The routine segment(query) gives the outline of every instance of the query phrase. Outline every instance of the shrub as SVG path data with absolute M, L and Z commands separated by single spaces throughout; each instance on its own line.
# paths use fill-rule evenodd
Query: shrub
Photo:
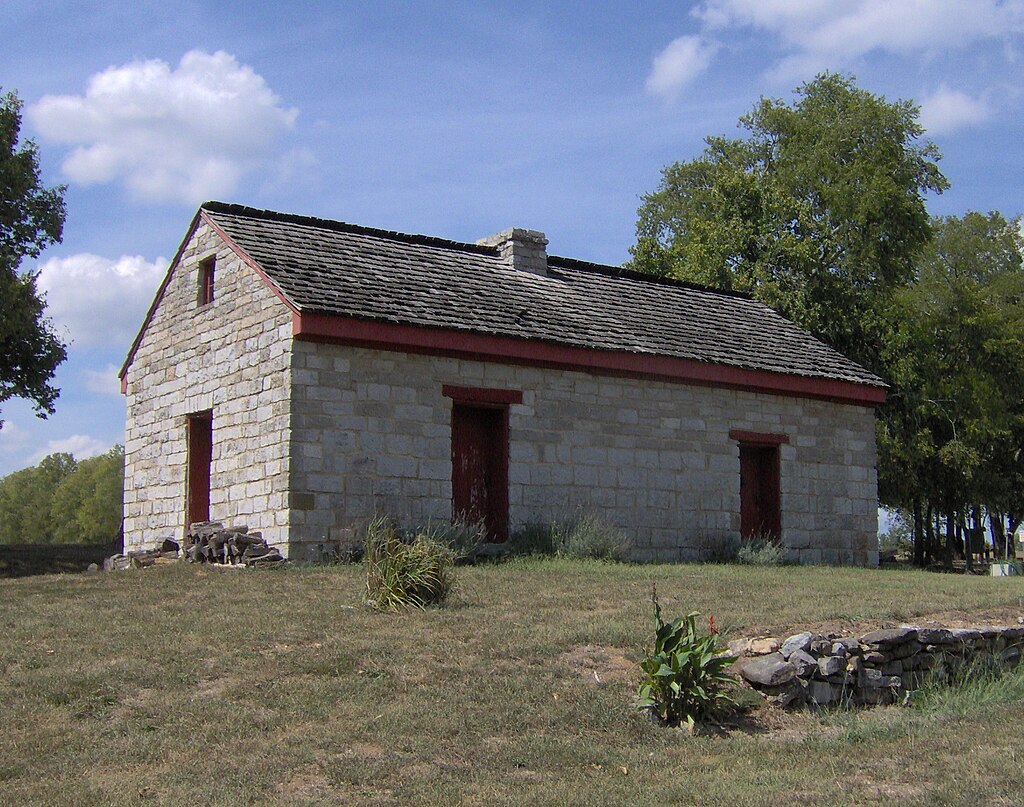
M 735 559 L 737 563 L 749 565 L 769 566 L 781 564 L 783 560 L 784 550 L 780 544 L 769 538 L 761 538 L 755 537 L 746 539 L 742 542 L 736 554 Z
M 646 651 L 640 663 L 642 678 L 638 691 L 639 699 L 638 708 L 648 710 L 667 725 L 678 725 L 685 721 L 692 730 L 698 720 L 703 720 L 735 706 L 735 702 L 724 688 L 734 680 L 725 669 L 736 660 L 718 647 L 713 617 L 708 618 L 709 634 L 701 636 L 697 634 L 696 624 L 697 612 L 691 612 L 684 618 L 678 618 L 669 623 L 664 622 L 655 589 L 651 588 L 656 625 L 654 647 Z
M 384 516 L 375 516 L 366 529 L 365 548 L 367 601 L 377 607 L 394 610 L 410 606 L 421 608 L 431 604 L 440 604 L 447 598 L 455 583 L 453 566 L 457 555 L 451 548 L 421 533 L 416 535 L 411 542 L 403 541 L 392 520 Z
M 565 525 L 558 525 L 552 530 L 557 554 L 573 558 L 584 558 L 621 561 L 628 557 L 628 544 L 624 536 L 619 530 L 603 521 L 597 516 L 591 513 L 581 513 L 572 521 Z

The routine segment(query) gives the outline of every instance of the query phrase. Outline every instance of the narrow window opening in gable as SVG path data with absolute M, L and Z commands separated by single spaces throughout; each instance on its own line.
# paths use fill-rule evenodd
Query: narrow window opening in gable
M 200 307 L 211 304 L 214 298 L 215 259 L 211 257 L 203 261 L 199 264 L 197 304 Z

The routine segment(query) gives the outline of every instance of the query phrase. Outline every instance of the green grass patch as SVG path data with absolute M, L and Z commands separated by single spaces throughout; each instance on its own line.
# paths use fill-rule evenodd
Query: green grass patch
M 444 608 L 389 613 L 365 608 L 364 566 L 235 573 L 182 565 L 98 575 L 43 576 L 0 581 L 0 715 L 0 804 L 541 804 L 892 804 L 1015 803 L 1024 769 L 1017 743 L 1024 730 L 1020 677 L 990 682 L 991 693 L 965 694 L 973 708 L 884 709 L 822 716 L 754 711 L 738 729 L 710 738 L 661 727 L 634 708 L 641 648 L 651 639 L 650 584 L 669 616 L 699 611 L 743 633 L 825 625 L 875 625 L 944 613 L 1023 614 L 1024 579 L 967 577 L 913 572 L 723 565 L 643 566 L 549 558 L 459 568 L 459 586 Z

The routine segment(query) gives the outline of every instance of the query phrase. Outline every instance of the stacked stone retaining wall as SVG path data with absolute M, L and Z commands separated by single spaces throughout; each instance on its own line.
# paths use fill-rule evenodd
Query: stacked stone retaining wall
M 905 626 L 874 631 L 855 637 L 831 633 L 800 632 L 782 640 L 776 638 L 742 639 L 729 643 L 730 651 L 738 656 L 736 668 L 740 675 L 771 702 L 779 706 L 850 704 L 856 705 L 901 703 L 930 676 L 943 680 L 970 670 L 972 664 L 1010 666 L 1019 663 L 1024 645 L 1024 625 L 957 628 Z

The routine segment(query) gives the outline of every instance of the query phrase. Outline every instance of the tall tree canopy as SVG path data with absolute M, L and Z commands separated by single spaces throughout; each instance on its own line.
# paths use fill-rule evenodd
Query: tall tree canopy
M 884 375 L 879 352 L 888 325 L 886 310 L 893 289 L 912 280 L 915 256 L 930 239 L 930 225 L 922 194 L 942 191 L 949 185 L 937 167 L 938 151 L 931 142 L 922 142 L 917 106 L 905 101 L 892 102 L 857 87 L 852 78 L 826 72 L 798 89 L 794 105 L 764 98 L 739 124 L 748 132 L 744 139 L 710 137 L 700 158 L 665 167 L 659 189 L 643 197 L 637 225 L 637 242 L 632 251 L 632 268 L 716 287 L 749 292 L 848 356 Z
M 65 217 L 64 186 L 45 188 L 41 182 L 37 146 L 30 140 L 19 146 L 22 104 L 14 93 L 0 96 L 0 404 L 14 396 L 31 400 L 40 417 L 52 412 L 59 390 L 51 384 L 56 368 L 66 357 L 66 349 L 44 316 L 45 305 L 36 288 L 36 274 L 18 269 L 24 257 L 37 257 L 47 245 L 60 241 Z
M 989 513 L 1001 526 L 1008 515 L 1012 525 L 1024 515 L 1024 250 L 1019 220 L 1007 221 L 1000 213 L 972 213 L 934 220 L 934 240 L 920 253 L 915 281 L 895 295 L 893 308 L 899 326 L 889 346 L 893 389 L 879 419 L 879 482 L 882 501 L 914 512 L 919 522 L 925 512 L 941 513 L 946 523 L 965 523 L 967 514 Z M 948 559 L 953 547 L 946 545 L 945 553 Z

